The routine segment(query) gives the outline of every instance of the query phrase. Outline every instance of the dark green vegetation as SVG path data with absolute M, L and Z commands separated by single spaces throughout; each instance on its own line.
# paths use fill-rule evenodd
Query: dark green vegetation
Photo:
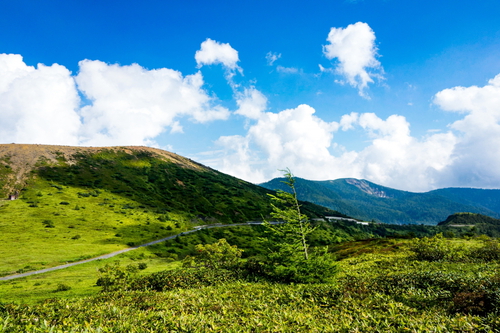
M 485 234 L 494 237 L 500 237 L 500 220 L 489 217 L 484 215 L 471 213 L 456 213 L 449 216 L 446 220 L 439 223 L 438 226 L 452 228 L 468 229 L 477 234 Z
M 496 218 L 500 218 L 500 190 L 491 190 L 456 188 L 451 188 L 436 190 L 424 193 L 415 193 L 397 190 L 375 184 L 365 180 L 349 179 L 341 179 L 330 181 L 311 181 L 298 178 L 296 184 L 299 199 L 315 203 L 357 218 L 369 221 L 373 220 L 386 223 L 399 223 L 436 224 L 452 214 L 458 212 L 470 212 L 482 214 Z M 282 183 L 282 179 L 278 178 L 260 185 L 270 189 L 288 190 Z

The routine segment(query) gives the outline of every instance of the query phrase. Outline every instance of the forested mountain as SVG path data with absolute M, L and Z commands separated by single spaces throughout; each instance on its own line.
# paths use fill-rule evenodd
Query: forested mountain
M 304 179 L 297 179 L 297 190 L 299 199 L 309 201 L 338 211 L 344 214 L 365 220 L 372 220 L 389 223 L 414 223 L 435 224 L 446 219 L 450 215 L 457 212 L 469 212 L 482 214 L 496 218 L 500 217 L 500 190 L 490 190 L 459 188 L 451 188 L 436 190 L 424 193 L 417 193 L 398 190 L 375 184 L 369 181 L 349 178 L 325 181 L 312 181 Z M 287 190 L 280 178 L 261 184 L 264 188 Z

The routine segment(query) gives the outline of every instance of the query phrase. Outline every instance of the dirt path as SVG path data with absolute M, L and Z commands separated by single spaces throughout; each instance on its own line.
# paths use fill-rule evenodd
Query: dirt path
M 171 236 L 164 238 L 139 245 L 96 257 L 84 260 L 57 266 L 35 271 L 23 273 L 0 277 L 0 281 L 9 280 L 44 273 L 62 269 L 81 264 L 97 260 L 106 259 L 113 257 L 117 255 L 143 247 L 152 245 L 184 235 L 198 231 L 204 229 L 224 227 L 240 226 L 257 225 L 263 224 L 263 222 L 255 221 L 256 222 L 251 222 L 231 224 L 227 225 L 218 224 L 201 226 L 195 227 L 195 229 L 187 231 Z M 283 222 L 270 222 L 270 224 L 278 224 Z

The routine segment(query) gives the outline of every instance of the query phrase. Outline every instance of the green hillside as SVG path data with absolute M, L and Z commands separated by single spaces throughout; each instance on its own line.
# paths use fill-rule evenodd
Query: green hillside
M 363 220 L 373 220 L 386 223 L 399 223 L 436 224 L 455 212 L 466 211 L 483 214 L 494 217 L 500 217 L 500 190 L 456 189 L 447 189 L 432 191 L 424 193 L 415 193 L 393 189 L 375 184 L 365 180 L 349 179 L 342 179 L 327 181 L 311 181 L 303 179 L 297 179 L 297 187 L 299 199 L 312 202 Z M 277 178 L 260 185 L 266 188 L 286 190 L 281 181 L 282 179 Z
M 456 213 L 451 215 L 445 220 L 439 223 L 438 222 L 438 226 L 445 227 L 464 228 L 468 228 L 473 230 L 477 233 L 482 234 L 487 234 L 494 237 L 500 237 L 500 219 L 495 219 L 484 215 L 472 213 Z
M 480 207 L 484 209 L 492 211 L 498 213 L 495 215 L 486 213 L 482 213 L 493 217 L 500 218 L 500 215 L 498 215 L 500 212 L 500 190 L 496 189 L 484 189 L 462 188 L 446 188 L 444 189 L 440 189 L 428 192 L 431 193 L 438 194 L 438 195 L 446 197 L 456 202 L 471 206 Z
M 108 253 L 130 246 L 169 236 L 202 224 L 243 222 L 261 219 L 269 215 L 270 207 L 268 195 L 271 191 L 216 171 L 177 155 L 153 148 L 141 147 L 82 148 L 72 147 L 34 145 L 0 145 L 0 164 L 3 198 L 19 192 L 19 200 L 0 200 L 0 232 L 2 236 L 0 247 L 0 275 L 37 269 Z M 339 213 L 312 204 L 304 203 L 305 212 L 312 217 Z

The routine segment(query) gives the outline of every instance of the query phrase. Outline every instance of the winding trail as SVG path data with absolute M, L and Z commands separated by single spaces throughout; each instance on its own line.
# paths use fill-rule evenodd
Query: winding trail
M 172 239 L 184 235 L 195 232 L 204 229 L 239 226 L 260 225 L 264 222 L 254 221 L 249 221 L 251 222 L 230 224 L 226 225 L 220 224 L 197 226 L 194 230 L 185 231 L 181 233 L 164 238 L 139 245 L 92 258 L 75 262 L 65 264 L 44 269 L 40 270 L 32 271 L 24 273 L 16 274 L 0 277 L 0 281 L 8 280 L 30 276 L 67 268 L 73 266 L 97 260 L 107 259 L 129 251 L 135 250 L 139 248 L 149 246 Z M 279 224 L 284 222 L 268 222 L 271 224 Z

